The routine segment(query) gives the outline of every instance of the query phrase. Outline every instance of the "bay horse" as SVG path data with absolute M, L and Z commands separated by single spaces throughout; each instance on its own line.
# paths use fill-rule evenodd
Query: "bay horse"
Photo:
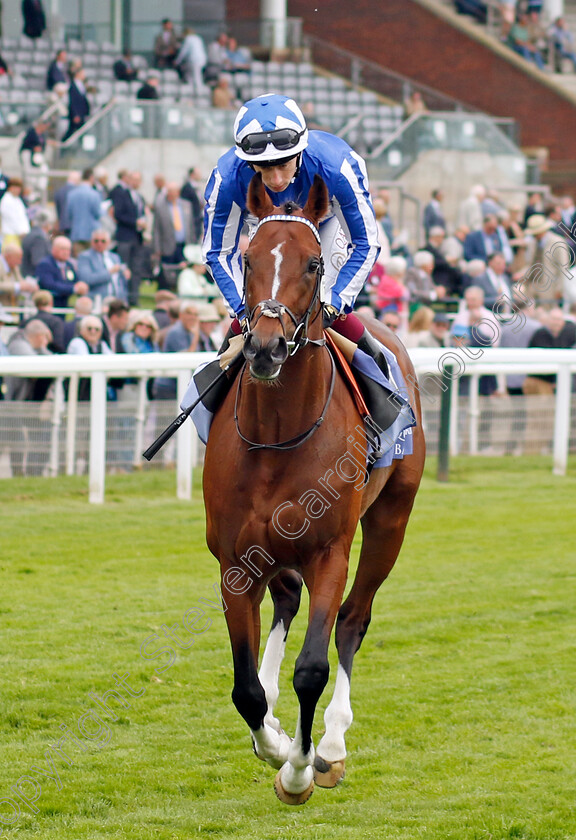
M 328 208 L 328 192 L 323 180 L 316 176 L 303 210 L 291 203 L 275 208 L 257 173 L 250 184 L 247 205 L 259 223 L 245 255 L 245 295 L 248 318 L 243 344 L 244 366 L 214 418 L 207 444 L 203 477 L 208 546 L 219 561 L 234 668 L 233 703 L 250 728 L 255 754 L 279 770 L 274 783 L 277 796 L 286 804 L 301 804 L 310 797 L 315 784 L 332 788 L 344 775 L 346 751 L 344 735 L 351 723 L 350 682 L 353 660 L 369 625 L 374 596 L 396 562 L 422 473 L 425 449 L 414 369 L 404 348 L 389 329 L 373 319 L 369 330 L 395 354 L 406 380 L 416 385 L 410 399 L 416 420 L 412 453 L 384 468 L 373 470 L 366 484 L 365 463 L 367 440 L 359 411 L 325 344 L 320 296 L 322 261 L 318 225 Z M 279 694 L 278 677 L 288 631 L 299 605 L 303 581 L 309 591 L 309 615 L 304 644 L 295 664 L 293 683 L 299 703 L 299 717 L 293 741 L 283 730 L 273 711 Z M 335 621 L 338 665 L 334 694 L 325 712 L 325 732 L 315 752 L 311 737 L 315 709 L 329 678 L 328 646 Z M 274 602 L 273 622 L 259 669 L 260 605 L 268 587 Z M 364 537 L 357 572 L 348 597 L 342 602 L 347 577 L 350 547 L 359 519 Z

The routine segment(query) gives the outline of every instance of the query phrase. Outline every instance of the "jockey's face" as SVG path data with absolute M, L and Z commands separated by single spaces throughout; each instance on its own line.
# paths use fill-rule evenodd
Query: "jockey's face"
M 298 158 L 296 157 L 286 162 L 280 163 L 275 166 L 268 166 L 264 167 L 253 164 L 254 171 L 262 173 L 262 181 L 267 188 L 274 192 L 282 192 L 288 187 L 295 175 L 297 170 Z

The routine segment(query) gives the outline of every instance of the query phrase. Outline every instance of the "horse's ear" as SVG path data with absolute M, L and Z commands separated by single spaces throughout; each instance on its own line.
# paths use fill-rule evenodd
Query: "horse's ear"
M 325 216 L 328 209 L 329 200 L 328 189 L 323 179 L 317 174 L 315 174 L 312 186 L 310 190 L 306 204 L 303 210 L 304 215 L 316 225 Z
M 274 209 L 273 203 L 264 186 L 261 173 L 257 172 L 250 181 L 247 197 L 247 207 L 249 211 L 259 219 L 271 214 Z

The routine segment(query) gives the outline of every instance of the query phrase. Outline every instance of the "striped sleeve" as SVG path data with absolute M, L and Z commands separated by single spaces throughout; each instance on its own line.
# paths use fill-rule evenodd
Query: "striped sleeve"
M 349 154 L 343 159 L 338 180 L 333 189 L 333 194 L 339 205 L 337 214 L 351 246 L 349 258 L 342 267 L 331 291 L 331 303 L 340 311 L 351 312 L 357 296 L 362 288 L 379 254 L 378 231 L 368 187 L 368 178 L 364 160 L 350 149 Z
M 225 185 L 219 169 L 215 167 L 207 185 L 205 195 L 203 256 L 219 289 L 233 312 L 237 314 L 243 309 L 243 278 L 239 239 L 242 227 L 242 209 L 233 199 L 231 185 Z

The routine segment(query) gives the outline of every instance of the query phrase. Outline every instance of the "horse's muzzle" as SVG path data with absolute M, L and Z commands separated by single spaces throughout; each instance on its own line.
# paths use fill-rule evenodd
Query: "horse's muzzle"
M 272 380 L 278 377 L 282 365 L 288 357 L 288 347 L 286 339 L 283 335 L 271 337 L 265 344 L 253 331 L 246 334 L 243 350 L 244 355 L 250 366 L 250 373 L 254 378 L 264 380 Z

